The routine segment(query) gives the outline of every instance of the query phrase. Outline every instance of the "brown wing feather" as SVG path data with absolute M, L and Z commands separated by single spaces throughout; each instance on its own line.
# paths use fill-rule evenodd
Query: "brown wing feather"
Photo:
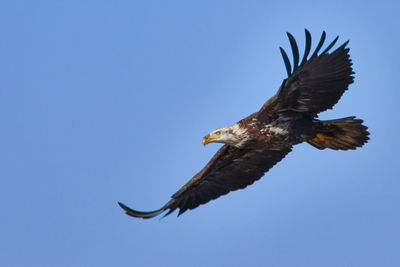
M 301 65 L 298 68 L 295 64 L 293 73 L 288 72 L 289 76 L 282 84 L 276 95 L 264 104 L 258 115 L 259 119 L 263 119 L 274 111 L 282 111 L 289 110 L 297 112 L 308 113 L 312 116 L 316 116 L 318 113 L 331 108 L 336 104 L 344 92 L 353 81 L 353 72 L 351 67 L 352 63 L 348 53 L 350 48 L 346 48 L 347 42 L 331 53 L 327 53 L 337 40 L 337 37 L 319 56 L 315 51 L 313 55 L 309 60 L 303 58 Z M 325 34 L 324 33 L 317 48 L 319 50 L 323 42 Z M 306 47 L 306 54 L 308 54 L 310 47 Z M 306 35 L 308 42 L 310 42 L 310 37 Z M 291 38 L 291 44 L 295 40 Z
M 270 150 L 264 151 L 260 151 L 240 149 L 225 145 L 219 150 L 205 167 L 177 192 L 173 195 L 171 200 L 164 206 L 160 209 L 152 212 L 142 212 L 131 209 L 121 203 L 118 204 L 125 210 L 127 214 L 136 217 L 148 218 L 153 217 L 166 210 L 169 210 L 166 216 L 179 208 L 179 215 L 189 209 L 193 209 L 199 206 L 228 193 L 235 190 L 242 189 L 259 179 L 272 167 L 290 152 L 291 148 L 280 151 Z

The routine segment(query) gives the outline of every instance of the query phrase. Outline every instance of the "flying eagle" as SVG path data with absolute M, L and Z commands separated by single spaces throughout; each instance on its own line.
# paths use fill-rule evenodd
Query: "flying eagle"
M 119 202 L 127 214 L 134 217 L 151 218 L 167 210 L 166 216 L 179 208 L 178 216 L 186 211 L 197 207 L 232 191 L 242 189 L 258 180 L 271 168 L 292 150 L 293 145 L 306 142 L 318 149 L 348 150 L 363 146 L 367 142 L 369 133 L 366 126 L 362 125 L 363 121 L 353 116 L 334 120 L 317 120 L 318 113 L 332 108 L 338 101 L 344 92 L 353 81 L 351 62 L 349 55 L 348 41 L 332 52 L 330 51 L 338 39 L 338 36 L 319 54 L 326 37 L 324 31 L 313 53 L 309 56 L 311 49 L 311 34 L 305 29 L 305 51 L 301 61 L 297 44 L 293 36 L 287 32 L 293 55 L 293 68 L 284 49 L 280 48 L 288 76 L 282 83 L 277 93 L 264 104 L 259 111 L 252 114 L 229 127 L 218 128 L 203 138 L 204 145 L 214 142 L 225 144 L 213 157 L 207 165 L 177 192 L 172 197 L 169 202 L 159 209 L 151 212 L 145 212 L 134 210 Z

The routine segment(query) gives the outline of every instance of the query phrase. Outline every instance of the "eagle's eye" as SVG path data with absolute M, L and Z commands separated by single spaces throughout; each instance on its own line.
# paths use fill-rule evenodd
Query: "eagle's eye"
M 214 134 L 219 135 L 221 134 L 221 131 L 218 131 L 214 132 Z

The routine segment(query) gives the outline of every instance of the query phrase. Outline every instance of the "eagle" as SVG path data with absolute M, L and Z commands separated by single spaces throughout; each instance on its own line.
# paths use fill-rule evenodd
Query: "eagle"
M 203 169 L 198 173 L 173 195 L 167 203 L 159 209 L 147 212 L 135 210 L 118 201 L 119 206 L 130 216 L 142 218 L 151 218 L 164 212 L 166 216 L 179 209 L 178 216 L 187 211 L 195 208 L 230 192 L 247 187 L 257 181 L 271 168 L 289 153 L 294 145 L 306 142 L 318 149 L 351 150 L 361 147 L 369 140 L 367 127 L 363 125 L 363 121 L 352 116 L 333 120 L 317 120 L 319 113 L 332 108 L 336 104 L 353 80 L 352 64 L 347 46 L 349 41 L 345 42 L 335 50 L 330 51 L 338 40 L 338 36 L 320 53 L 327 35 L 324 30 L 314 51 L 310 55 L 312 39 L 309 31 L 305 28 L 305 50 L 301 59 L 294 35 L 287 33 L 293 56 L 292 65 L 285 50 L 280 47 L 280 51 L 287 71 L 287 77 L 282 83 L 277 93 L 264 104 L 259 111 L 252 114 L 229 127 L 220 127 L 204 137 L 202 141 L 204 145 L 211 143 L 220 143 L 224 144 Z

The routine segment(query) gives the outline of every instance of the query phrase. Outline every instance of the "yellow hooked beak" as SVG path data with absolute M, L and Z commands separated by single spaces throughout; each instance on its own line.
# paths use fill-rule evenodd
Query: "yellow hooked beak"
M 210 134 L 206 136 L 205 136 L 202 141 L 204 146 L 208 144 L 213 142 L 219 138 L 219 136 Z

